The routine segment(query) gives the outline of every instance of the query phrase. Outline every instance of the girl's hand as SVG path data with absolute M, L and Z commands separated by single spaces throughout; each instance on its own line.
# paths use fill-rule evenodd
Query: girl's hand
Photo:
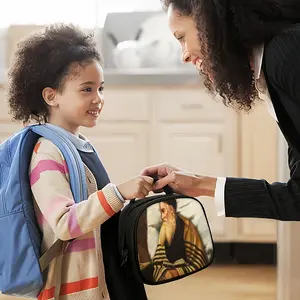
M 152 192 L 152 186 L 154 181 L 153 178 L 146 176 L 141 175 L 136 177 L 135 177 L 125 182 L 118 185 L 117 187 L 120 193 L 125 200 L 130 200 L 136 198 L 144 198 L 148 195 L 151 190 Z

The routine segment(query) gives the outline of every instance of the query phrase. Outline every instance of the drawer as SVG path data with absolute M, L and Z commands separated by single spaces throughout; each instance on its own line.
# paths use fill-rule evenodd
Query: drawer
M 120 89 L 110 90 L 107 88 L 104 92 L 105 105 L 100 118 L 101 120 L 116 121 L 145 121 L 149 120 L 151 116 L 148 96 L 146 91 L 140 90 Z
M 140 91 L 122 91 L 117 90 L 115 91 L 104 91 L 105 105 L 100 118 L 101 120 L 116 121 L 146 121 L 150 119 L 150 113 L 149 102 L 147 98 L 147 93 Z M 9 109 L 4 88 L 0 88 L 0 122 L 12 120 L 9 114 Z
M 156 114 L 161 121 L 189 121 L 193 122 L 202 121 L 207 121 L 211 120 L 216 121 L 220 121 L 224 120 L 225 116 L 225 108 L 222 101 L 213 99 L 209 94 L 202 89 L 181 89 L 173 90 L 175 89 L 165 90 L 157 91 L 156 97 Z

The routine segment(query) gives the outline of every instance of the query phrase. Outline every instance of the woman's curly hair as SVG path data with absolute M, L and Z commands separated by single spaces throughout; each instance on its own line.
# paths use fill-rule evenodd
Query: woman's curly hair
M 199 45 L 202 53 L 203 65 L 204 85 L 213 94 L 219 94 L 223 99 L 225 105 L 249 111 L 258 95 L 255 85 L 253 72 L 250 66 L 250 59 L 253 48 L 269 41 L 277 34 L 284 29 L 296 23 L 300 22 L 300 0 L 161 0 L 163 6 L 166 11 L 171 4 L 181 14 L 185 16 L 192 16 L 199 33 Z M 208 73 L 213 77 L 214 81 L 209 80 Z
M 54 24 L 41 31 L 32 34 L 18 44 L 18 48 L 15 54 L 8 76 L 9 76 L 8 99 L 10 110 L 14 120 L 26 123 L 34 120 L 40 122 L 46 122 L 49 114 L 48 107 L 42 96 L 42 92 L 45 87 L 50 87 L 59 91 L 63 91 L 66 76 L 72 72 L 70 65 L 76 62 L 81 65 L 93 60 L 101 62 L 100 54 L 97 49 L 92 33 L 88 34 L 73 25 Z

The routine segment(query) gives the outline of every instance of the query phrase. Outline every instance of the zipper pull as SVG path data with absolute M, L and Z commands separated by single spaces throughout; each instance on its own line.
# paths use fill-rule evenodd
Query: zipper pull
M 166 195 L 170 195 L 174 194 L 174 192 L 172 188 L 169 186 L 167 185 L 162 188 L 162 189 L 165 193 Z M 157 175 L 152 176 L 153 180 L 154 178 L 154 183 L 159 179 Z

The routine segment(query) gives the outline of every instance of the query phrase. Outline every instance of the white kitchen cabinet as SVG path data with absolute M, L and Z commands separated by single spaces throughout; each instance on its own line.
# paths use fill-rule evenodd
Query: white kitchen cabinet
M 207 94 L 202 86 L 182 88 L 157 89 L 152 95 L 156 98 L 154 113 L 159 147 L 156 147 L 155 160 L 153 163 L 162 162 L 168 162 L 173 165 L 181 167 L 197 174 L 216 176 L 224 176 L 228 173 L 233 176 L 237 175 L 235 160 L 236 149 L 235 148 L 237 136 L 236 115 L 232 115 L 232 111 L 227 110 L 223 105 L 214 100 Z M 218 218 L 213 199 L 208 197 L 198 197 L 205 208 L 212 232 L 215 241 L 227 241 L 233 239 L 236 233 L 235 219 L 220 217 Z
M 207 121 L 208 122 L 222 122 L 226 119 L 225 108 L 217 100 L 213 100 L 211 96 L 206 92 L 203 86 L 199 85 L 200 86 L 184 87 L 180 87 L 176 88 L 172 87 L 161 89 L 158 88 L 151 92 L 151 99 L 156 100 L 155 105 L 155 116 L 158 121 L 165 122 L 195 122 L 195 123 Z
M 124 88 L 114 89 L 106 88 L 104 94 L 104 108 L 101 114 L 101 125 L 103 121 L 114 122 L 120 123 L 121 122 L 132 122 L 150 121 L 151 117 L 151 108 L 152 104 L 149 97 L 151 91 L 142 89 L 132 89 Z M 135 124 L 138 126 L 139 123 Z
M 9 112 L 4 87 L 0 87 L 0 143 L 7 139 L 10 136 L 15 132 L 22 128 L 22 124 L 18 123 L 12 123 L 11 121 L 11 117 L 8 112 Z
M 144 167 L 149 164 L 150 152 L 148 145 L 150 141 L 150 120 L 151 116 L 149 106 L 148 92 L 136 90 L 138 91 L 119 89 L 108 89 L 105 93 L 105 102 L 103 110 L 101 114 L 99 125 L 95 128 L 91 129 L 83 128 L 82 133 L 86 135 L 91 141 L 99 154 L 102 161 L 107 169 L 112 182 L 119 183 L 130 178 L 138 175 Z
M 223 124 L 195 123 L 186 124 L 182 123 L 176 123 L 174 124 L 162 124 L 161 127 L 160 137 L 161 141 L 160 146 L 160 156 L 158 157 L 158 161 L 168 161 L 170 164 L 177 165 L 194 173 L 210 175 L 216 176 L 220 174 L 224 173 L 224 168 L 225 158 L 222 150 L 223 142 L 222 130 Z M 212 232 L 215 239 L 223 238 L 229 233 L 226 225 L 232 220 L 222 217 L 218 217 L 215 208 L 213 198 L 199 197 L 199 199 L 205 208 Z
M 178 165 L 195 173 L 211 175 L 217 175 L 224 172 L 224 162 L 225 158 L 222 149 L 223 145 L 222 124 L 216 124 L 202 123 L 183 123 L 161 124 L 160 133 L 160 155 L 157 159 L 160 161 L 168 161 L 172 164 Z
M 162 88 L 150 87 L 138 88 L 106 87 L 105 94 L 105 104 L 99 125 L 96 129 L 84 129 L 83 131 L 94 144 L 98 151 L 113 181 L 117 183 L 139 174 L 144 167 L 154 164 L 165 162 L 180 166 L 198 174 L 225 176 L 228 170 L 232 176 L 237 175 L 235 162 L 236 148 L 236 115 L 233 119 L 231 111 L 227 110 L 220 104 L 214 101 L 200 88 L 177 88 L 170 87 Z M 200 197 L 208 216 L 213 234 L 215 240 L 230 240 L 235 236 L 236 220 L 217 216 L 212 198 Z
M 6 65 L 7 45 L 7 28 L 0 28 L 0 82 L 2 82 L 5 80 L 6 74 Z
M 99 124 L 96 128 L 81 130 L 95 146 L 103 163 L 107 169 L 112 182 L 119 183 L 139 174 L 144 167 L 154 164 L 165 162 L 180 166 L 198 174 L 218 176 L 240 176 L 254 178 L 265 178 L 271 181 L 276 179 L 276 135 L 276 125 L 263 107 L 259 107 L 250 115 L 237 115 L 234 111 L 211 99 L 202 87 L 167 87 L 163 88 L 153 87 L 128 88 L 108 86 L 105 92 L 105 104 Z M 215 241 L 270 242 L 276 241 L 276 221 L 253 219 L 237 219 L 218 217 L 215 208 L 213 198 L 200 197 L 207 214 Z M 22 128 L 22 124 L 11 123 L 3 87 L 0 91 L 0 140 L 2 141 L 14 132 Z M 260 118 L 264 118 L 264 127 L 260 125 Z M 265 136 L 271 137 L 265 140 Z
M 149 139 L 149 131 L 148 124 L 144 123 L 125 123 L 119 122 L 111 123 L 101 122 L 97 128 L 93 129 L 83 129 L 82 133 L 86 135 L 93 144 L 97 151 L 103 164 L 107 170 L 110 178 L 113 183 L 117 184 L 136 176 L 139 175 L 142 169 L 149 164 L 149 150 L 147 146 Z
M 265 179 L 271 183 L 277 180 L 278 150 L 278 131 L 277 124 L 269 114 L 268 110 L 265 104 L 263 103 L 256 106 L 250 115 L 240 115 L 240 138 L 241 142 L 240 149 L 240 169 L 241 171 L 240 176 L 248 178 Z M 241 241 L 256 242 L 277 242 L 277 221 L 273 220 L 263 219 L 242 218 L 238 220 L 238 231 L 237 240 Z
M 7 101 L 6 92 L 6 91 L 5 87 L 0 85 L 0 123 L 1 123 L 5 122 L 10 121 L 11 118 L 9 114 L 9 110 Z

